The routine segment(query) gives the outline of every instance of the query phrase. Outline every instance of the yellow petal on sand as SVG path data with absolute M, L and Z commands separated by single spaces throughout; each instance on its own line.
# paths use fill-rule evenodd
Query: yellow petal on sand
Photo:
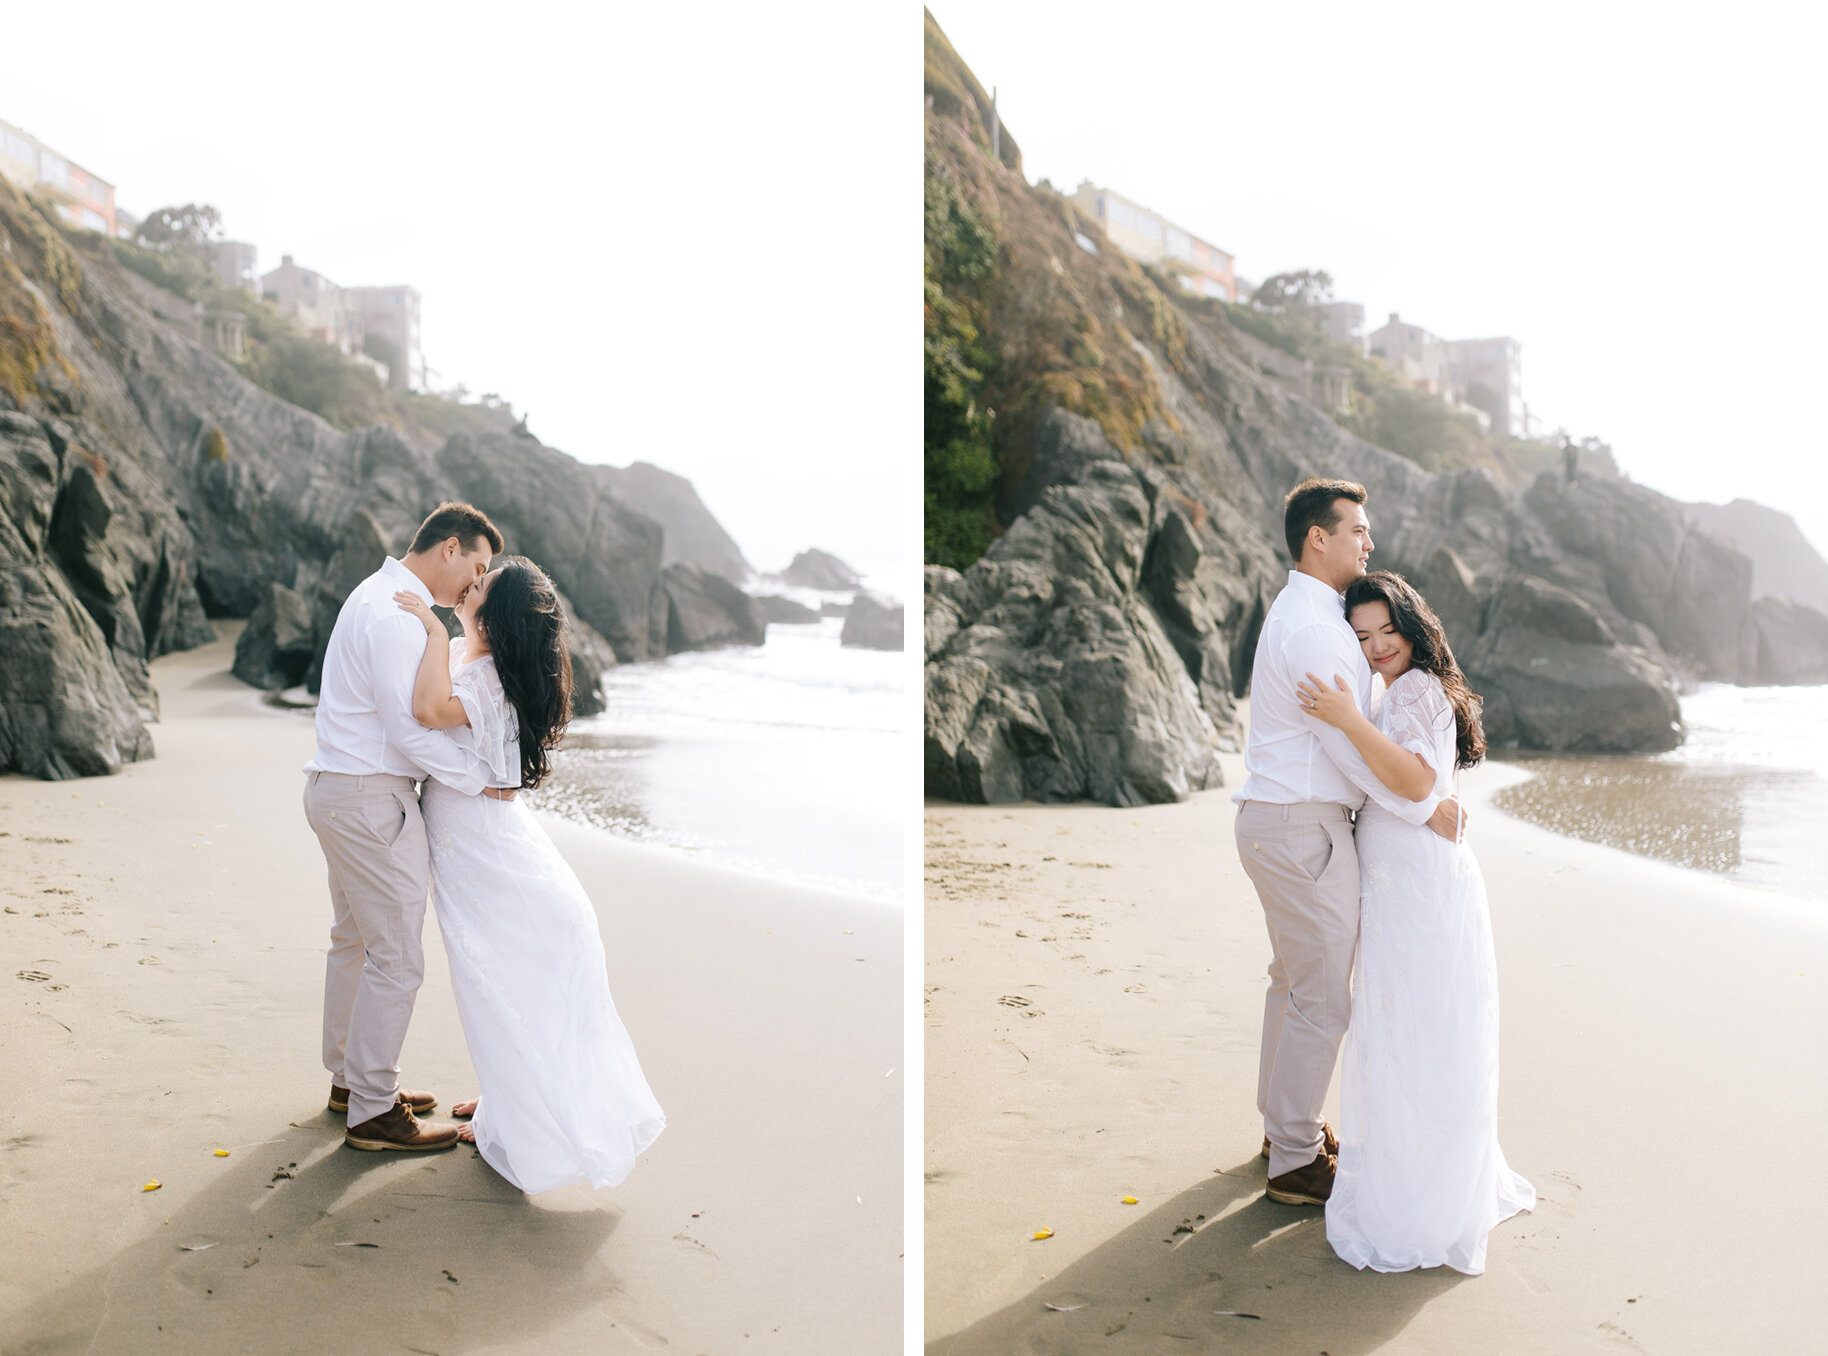
M 150 1192 L 161 1188 L 162 1183 L 155 1179 L 147 1182 L 140 1188 L 144 1192 Z
M 1126 1205 L 1135 1205 L 1139 1203 L 1138 1198 L 1127 1195 L 1122 1198 L 1122 1203 Z
M 214 1151 L 214 1156 L 219 1157 L 226 1157 L 230 1156 L 230 1151 L 225 1149 L 218 1149 Z
M 1048 1228 L 1043 1228 L 1033 1233 L 1031 1242 L 1051 1238 L 1055 1232 Z

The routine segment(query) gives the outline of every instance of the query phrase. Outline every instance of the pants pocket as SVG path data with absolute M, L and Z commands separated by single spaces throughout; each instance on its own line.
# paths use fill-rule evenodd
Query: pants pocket
M 1324 825 L 1314 824 L 1309 826 L 1290 843 L 1290 853 L 1296 867 L 1310 880 L 1317 883 L 1325 873 L 1332 859 L 1334 848 L 1332 836 Z
M 376 805 L 371 812 L 371 821 L 375 831 L 384 846 L 391 848 L 400 838 L 405 830 L 409 815 L 409 811 L 401 794 L 396 792 L 390 795 L 386 801 Z

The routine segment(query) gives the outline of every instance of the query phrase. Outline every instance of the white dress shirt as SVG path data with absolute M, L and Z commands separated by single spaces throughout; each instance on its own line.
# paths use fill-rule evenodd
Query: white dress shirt
M 1338 674 L 1352 688 L 1361 712 L 1369 712 L 1373 689 L 1371 669 L 1344 614 L 1342 597 L 1323 582 L 1300 571 L 1290 571 L 1287 587 L 1275 598 L 1263 625 L 1253 662 L 1249 732 L 1245 760 L 1248 779 L 1233 800 L 1281 804 L 1335 802 L 1357 811 L 1368 797 L 1408 823 L 1420 825 L 1429 819 L 1442 798 L 1437 793 L 1415 803 L 1391 791 L 1374 775 L 1344 733 L 1304 711 L 1295 685 L 1312 673 L 1330 687 Z
M 398 560 L 391 558 L 352 591 L 339 612 L 325 657 L 315 723 L 318 750 L 303 770 L 355 775 L 392 774 L 421 780 L 430 776 L 465 795 L 479 795 L 487 784 L 488 768 L 480 758 L 444 732 L 421 726 L 412 714 L 414 684 L 428 638 L 421 621 L 395 604 L 393 594 L 402 590 L 415 592 L 431 605 L 433 598 L 424 584 Z

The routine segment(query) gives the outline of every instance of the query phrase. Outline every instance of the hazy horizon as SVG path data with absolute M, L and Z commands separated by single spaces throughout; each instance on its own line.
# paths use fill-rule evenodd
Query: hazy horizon
M 1536 419 L 1608 442 L 1631 478 L 1683 501 L 1756 500 L 1791 513 L 1817 550 L 1828 557 L 1828 519 L 1807 517 L 1788 481 L 1805 479 L 1824 447 L 1820 421 L 1808 402 L 1828 356 L 1828 336 L 1798 292 L 1798 263 L 1814 256 L 1814 136 L 1821 123 L 1810 45 L 1748 5 L 1707 23 L 1651 22 L 1641 10 L 1553 4 L 1507 9 L 1428 4 L 1395 11 L 1332 3 L 1300 7 L 1208 7 L 1148 1 L 1122 9 L 1064 0 L 1039 20 L 1032 7 L 1007 0 L 933 1 L 932 14 L 987 90 L 993 87 L 1031 183 L 1045 178 L 1069 194 L 1083 178 L 1118 190 L 1235 255 L 1238 271 L 1252 280 L 1305 267 L 1330 272 L 1337 297 L 1365 305 L 1367 333 L 1395 313 L 1446 338 L 1510 335 L 1522 343 L 1522 391 Z M 1752 252 L 1777 264 L 1758 275 L 1748 267 Z

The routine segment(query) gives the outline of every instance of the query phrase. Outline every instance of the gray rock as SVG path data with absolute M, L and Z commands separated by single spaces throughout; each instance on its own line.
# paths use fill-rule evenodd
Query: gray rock
M 1541 579 L 1521 577 L 1508 580 L 1493 600 L 1486 629 L 1460 659 L 1470 686 L 1484 697 L 1483 723 L 1490 746 L 1601 752 L 1660 751 L 1675 747 L 1680 738 L 1678 701 L 1666 676 L 1640 651 L 1619 644 L 1597 611 L 1573 593 Z
M 303 596 L 279 583 L 270 584 L 267 597 L 257 606 L 237 640 L 232 673 L 243 682 L 269 692 L 300 685 L 318 656 L 311 606 Z
M 818 621 L 822 612 L 778 595 L 755 595 L 754 600 L 768 624 L 806 624 Z
M 625 468 L 603 468 L 604 477 L 619 500 L 659 524 L 663 530 L 662 567 L 681 562 L 694 564 L 739 584 L 753 573 L 740 548 L 704 505 L 690 480 L 639 460 Z
M 741 645 L 762 645 L 765 641 L 766 621 L 758 604 L 729 580 L 691 564 L 681 563 L 667 567 L 661 574 L 662 630 L 666 653 Z
M 1749 680 L 1758 684 L 1785 685 L 1828 684 L 1828 615 L 1790 599 L 1773 595 L 1759 598 L 1751 604 L 1746 621 Z
M 859 592 L 853 600 L 843 626 L 840 639 L 842 646 L 891 651 L 899 651 L 905 649 L 904 630 L 904 608 L 900 604 L 879 598 L 867 592 Z
M 1109 461 L 1089 468 L 1080 484 L 1052 486 L 964 576 L 935 566 L 926 575 L 925 769 L 930 793 L 975 802 L 1090 799 L 1124 805 L 1171 800 L 1220 783 L 1218 734 L 1202 706 L 1195 685 L 1143 594 L 1143 568 L 1152 540 L 1164 527 L 1153 481 L 1137 470 Z
M 372 512 L 363 507 L 352 511 L 343 524 L 337 552 L 319 574 L 309 596 L 314 652 L 305 676 L 305 686 L 313 695 L 319 692 L 324 658 L 334 626 L 344 602 L 357 585 L 381 568 L 393 549 L 388 533 Z
M 99 625 L 81 605 L 60 571 L 49 564 L 13 561 L 0 562 L 0 668 L 0 767 L 41 778 L 58 779 L 118 773 L 124 763 L 153 757 L 153 745 L 138 705 L 117 668 Z
M 855 590 L 861 586 L 861 579 L 854 569 L 837 557 L 816 547 L 798 554 L 779 578 L 790 586 L 822 590 Z
M 1690 503 L 1683 506 L 1693 522 L 1725 540 L 1753 561 L 1753 599 L 1775 596 L 1828 613 L 1828 566 L 1789 514 L 1742 498 L 1723 505 Z
M 655 636 L 651 621 L 661 569 L 663 532 L 657 523 L 620 503 L 612 493 L 607 468 L 582 465 L 525 437 L 455 434 L 438 453 L 437 464 L 450 478 L 455 494 L 484 510 L 503 532 L 508 552 L 528 556 L 546 570 L 575 606 L 576 614 L 607 638 L 620 662 L 632 662 L 668 654 L 663 632 Z

